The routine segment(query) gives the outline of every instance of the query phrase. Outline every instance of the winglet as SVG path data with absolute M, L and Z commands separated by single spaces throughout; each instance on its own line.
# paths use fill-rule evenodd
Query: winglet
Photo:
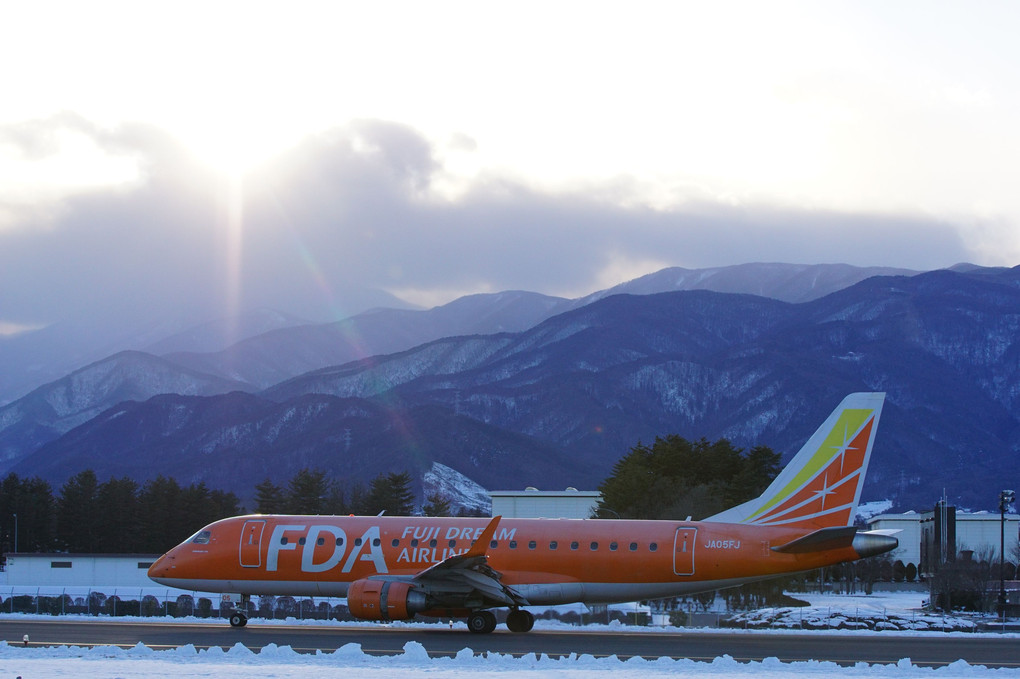
M 494 535 L 498 524 L 501 519 L 501 514 L 493 517 L 482 532 L 480 536 L 463 556 L 465 558 L 484 556 Z

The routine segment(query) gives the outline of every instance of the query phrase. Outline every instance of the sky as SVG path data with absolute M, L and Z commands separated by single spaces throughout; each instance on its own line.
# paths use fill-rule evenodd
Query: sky
M 574 298 L 670 266 L 701 268 L 760 261 L 894 266 L 927 271 L 965 261 L 993 267 L 1020 264 L 1020 192 L 1016 191 L 1020 153 L 1020 6 L 1012 2 L 636 2 L 488 3 L 466 2 L 40 2 L 5 6 L 0 53 L 0 336 L 11 336 L 69 319 L 111 323 L 144 316 L 219 318 L 266 306 L 320 322 L 397 300 L 427 308 L 466 294 L 521 289 Z

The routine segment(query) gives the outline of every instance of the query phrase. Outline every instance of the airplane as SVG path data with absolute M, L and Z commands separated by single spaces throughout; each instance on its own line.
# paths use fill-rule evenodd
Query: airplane
M 535 618 L 525 607 L 574 603 L 599 604 L 658 599 L 720 589 L 886 553 L 898 547 L 898 540 L 883 531 L 860 532 L 853 524 L 884 400 L 885 393 L 854 393 L 844 399 L 760 497 L 700 521 L 591 519 L 431 518 L 426 517 L 249 515 L 217 520 L 159 558 L 147 572 L 159 584 L 194 591 L 240 594 L 242 607 L 230 616 L 230 625 L 243 628 L 251 595 L 346 597 L 351 614 L 358 619 L 379 621 L 408 620 L 417 615 L 465 619 L 471 633 L 492 633 L 497 623 L 492 609 L 509 608 L 505 624 L 512 633 L 530 632 Z

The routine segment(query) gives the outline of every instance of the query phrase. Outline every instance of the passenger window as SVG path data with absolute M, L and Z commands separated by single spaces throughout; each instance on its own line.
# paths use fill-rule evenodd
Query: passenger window
M 537 546 L 537 542 L 533 540 L 528 542 L 528 547 L 530 550 L 534 550 Z
M 336 545 L 341 547 L 344 543 L 344 538 L 340 537 L 336 537 Z
M 632 551 L 636 551 L 638 546 L 636 542 L 632 542 L 629 546 L 629 550 Z
M 454 548 L 456 544 L 456 541 L 452 539 L 451 538 L 448 542 L 448 546 L 451 548 Z
M 397 547 L 399 544 L 399 540 L 397 539 L 393 539 L 391 542 L 391 546 L 393 547 Z
M 509 543 L 509 548 L 512 549 L 516 549 L 517 547 L 517 541 L 512 539 Z
M 658 550 L 657 549 L 657 543 L 653 542 L 649 544 L 649 550 L 653 552 Z
M 211 531 L 204 530 L 200 532 L 193 538 L 192 543 L 197 544 L 208 544 L 211 536 Z
M 610 543 L 609 548 L 612 551 L 617 551 L 618 547 L 618 543 L 614 542 Z
M 493 540 L 491 541 L 490 542 L 490 548 L 497 548 L 498 544 L 498 541 L 494 540 Z
M 594 541 L 590 543 L 590 549 L 593 551 L 597 550 L 599 546 L 599 542 Z
M 298 541 L 298 544 L 301 545 L 305 545 L 306 543 L 306 538 L 304 537 L 300 537 Z
M 374 538 L 372 542 L 372 545 L 377 547 L 381 545 L 381 539 L 379 538 Z
M 437 541 L 436 539 L 432 539 L 429 543 L 429 546 L 434 548 L 435 547 L 437 546 Z
M 419 543 L 418 539 L 412 539 L 411 544 L 412 547 L 417 547 Z
M 323 537 L 319 537 L 316 542 L 317 545 L 319 546 L 323 546 L 325 542 L 325 540 Z
M 556 541 L 551 541 L 549 544 L 549 549 L 552 550 L 556 550 L 558 547 L 558 542 Z
M 572 541 L 570 544 L 570 549 L 573 550 L 577 550 L 580 544 L 576 541 Z
M 355 539 L 354 544 L 356 546 L 360 546 L 362 543 L 362 537 L 361 539 L 360 537 Z
M 288 544 L 288 539 L 286 536 L 282 536 L 280 542 L 283 546 L 284 545 Z

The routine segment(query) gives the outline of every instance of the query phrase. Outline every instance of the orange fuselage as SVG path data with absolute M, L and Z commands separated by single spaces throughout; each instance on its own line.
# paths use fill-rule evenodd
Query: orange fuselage
M 579 601 L 608 602 L 663 597 L 716 589 L 766 577 L 807 570 L 860 558 L 851 546 L 803 553 L 780 553 L 772 550 L 810 532 L 802 527 L 773 527 L 703 522 L 616 520 L 506 519 L 499 522 L 486 553 L 489 566 L 502 575 L 502 584 L 512 587 L 532 604 L 549 605 Z M 491 520 L 480 518 L 369 517 L 252 515 L 218 520 L 159 559 L 148 572 L 151 578 L 165 585 L 194 590 L 246 594 L 345 596 L 352 581 L 373 577 L 410 578 L 454 555 L 466 553 Z

